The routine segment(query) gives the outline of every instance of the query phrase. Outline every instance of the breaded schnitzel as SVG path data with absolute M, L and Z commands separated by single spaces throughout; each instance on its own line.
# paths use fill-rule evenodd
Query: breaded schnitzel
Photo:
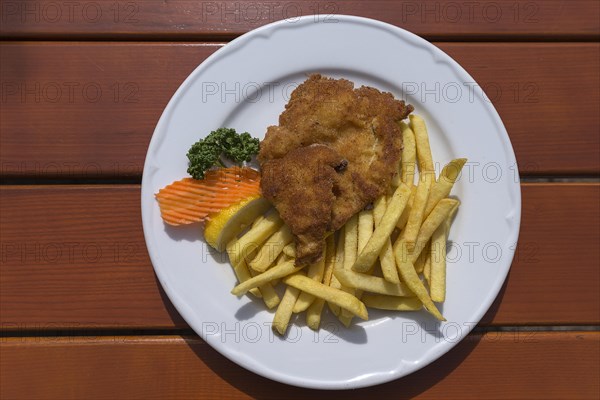
M 322 250 L 321 243 L 326 233 L 331 230 L 331 215 L 335 197 L 333 189 L 339 178 L 337 170 L 345 168 L 345 159 L 330 147 L 319 143 L 291 150 L 285 157 L 271 160 L 266 163 L 261 178 L 263 195 L 275 204 L 283 220 L 287 222 L 296 238 L 296 258 L 310 263 L 318 261 Z
M 269 127 L 265 138 L 261 143 L 259 156 L 262 172 L 261 188 L 265 197 L 273 203 L 296 238 L 296 263 L 300 265 L 316 261 L 321 255 L 325 233 L 337 230 L 352 216 L 385 192 L 400 161 L 402 139 L 398 122 L 408 116 L 413 107 L 393 98 L 391 94 L 369 87 L 354 88 L 354 83 L 344 79 L 333 79 L 314 74 L 294 90 L 284 112 L 280 115 L 279 125 Z M 310 147 L 316 143 L 322 146 Z

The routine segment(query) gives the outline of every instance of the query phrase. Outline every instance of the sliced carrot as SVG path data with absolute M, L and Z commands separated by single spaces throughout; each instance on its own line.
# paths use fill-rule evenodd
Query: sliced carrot
M 205 178 L 201 180 L 186 178 L 172 183 L 159 191 L 155 196 L 158 201 L 162 217 L 165 222 L 172 225 L 181 225 L 204 221 L 209 215 L 217 212 L 248 197 L 260 195 L 260 174 L 251 168 L 231 167 L 209 171 L 205 173 Z

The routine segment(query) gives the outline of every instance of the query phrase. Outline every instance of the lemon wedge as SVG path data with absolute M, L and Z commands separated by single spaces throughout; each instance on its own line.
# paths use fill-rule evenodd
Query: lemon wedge
M 228 243 L 238 235 L 257 218 L 265 213 L 270 207 L 270 203 L 262 197 L 258 196 L 254 196 L 243 200 L 226 208 L 211 216 L 209 220 L 205 225 L 204 236 L 208 244 L 219 251 L 224 251 Z

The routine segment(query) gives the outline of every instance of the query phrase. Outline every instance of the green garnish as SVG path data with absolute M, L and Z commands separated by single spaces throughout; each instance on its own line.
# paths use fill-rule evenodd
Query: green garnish
M 251 161 L 252 157 L 258 153 L 259 149 L 259 139 L 253 138 L 250 134 L 246 132 L 238 134 L 235 129 L 229 128 L 220 128 L 210 133 L 206 138 L 204 138 L 193 144 L 187 154 L 189 161 L 189 165 L 187 172 L 195 179 L 203 179 L 206 171 L 215 165 L 224 167 L 221 158 L 223 156 L 237 163 L 247 162 Z

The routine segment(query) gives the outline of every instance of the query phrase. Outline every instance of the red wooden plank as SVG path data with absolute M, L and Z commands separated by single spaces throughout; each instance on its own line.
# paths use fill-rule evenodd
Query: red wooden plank
M 426 37 L 444 40 L 453 39 L 528 38 L 595 39 L 598 34 L 600 8 L 596 0 L 575 0 L 567 2 L 559 0 L 488 0 L 459 2 L 434 0 L 394 2 L 389 0 L 359 1 L 326 1 L 300 0 L 280 2 L 262 2 L 253 0 L 213 1 L 176 0 L 168 1 L 94 1 L 60 2 L 49 0 L 4 0 L 0 9 L 2 26 L 1 35 L 8 38 L 123 38 L 191 38 L 198 39 L 213 38 L 228 39 L 274 21 L 285 20 L 292 23 L 300 16 L 313 16 L 314 20 L 334 22 L 332 13 L 355 15 L 376 19 L 398 26 Z
M 123 43 L 28 43 L 0 45 L 0 80 L 2 87 L 0 117 L 0 175 L 7 177 L 61 178 L 140 177 L 148 143 L 157 121 L 172 94 L 192 70 L 220 46 L 215 44 Z M 453 43 L 437 43 L 440 47 L 459 61 L 488 93 L 504 121 L 515 149 L 521 174 L 594 174 L 600 172 L 600 138 L 598 134 L 600 94 L 596 88 L 600 86 L 600 48 L 597 44 Z
M 596 332 L 497 332 L 484 335 L 471 335 L 436 362 L 404 378 L 374 387 L 349 391 L 323 391 L 302 389 L 277 383 L 249 372 L 226 359 L 198 338 L 160 337 L 107 337 L 25 338 L 3 339 L 0 345 L 0 397 L 8 399 L 104 399 L 108 398 L 181 399 L 251 399 L 321 399 L 408 398 L 431 399 L 447 398 L 466 399 L 496 398 L 509 399 L 535 398 L 546 399 L 597 399 L 600 394 L 600 334 Z

